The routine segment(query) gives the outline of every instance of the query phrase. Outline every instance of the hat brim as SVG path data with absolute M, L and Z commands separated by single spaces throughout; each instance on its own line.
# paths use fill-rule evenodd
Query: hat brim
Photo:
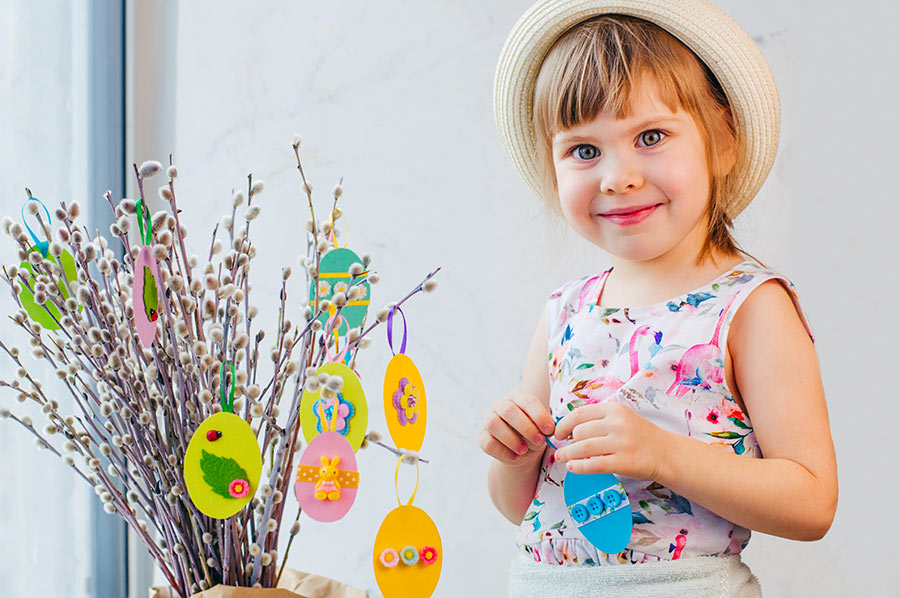
M 503 46 L 495 72 L 493 104 L 496 123 L 501 141 L 515 168 L 536 194 L 542 195 L 537 174 L 535 133 L 532 124 L 534 84 L 545 56 L 556 40 L 566 31 L 580 22 L 604 14 L 622 14 L 644 19 L 659 25 L 686 45 L 708 66 L 723 87 L 732 109 L 737 126 L 744 135 L 746 151 L 743 161 L 735 166 L 738 170 L 735 191 L 726 211 L 732 220 L 746 207 L 762 186 L 771 169 L 777 151 L 780 123 L 780 105 L 777 88 L 769 66 L 759 49 L 749 36 L 730 16 L 707 0 L 541 0 L 530 7 L 514 26 Z

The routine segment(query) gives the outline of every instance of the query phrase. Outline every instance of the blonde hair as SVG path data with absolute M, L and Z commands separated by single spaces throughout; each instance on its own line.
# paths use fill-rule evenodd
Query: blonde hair
M 554 43 L 543 62 L 535 83 L 533 106 L 533 123 L 536 139 L 536 159 L 543 200 L 553 212 L 561 215 L 556 176 L 552 154 L 552 140 L 555 135 L 576 125 L 593 120 L 602 112 L 614 114 L 616 118 L 625 118 L 630 114 L 632 91 L 638 88 L 642 77 L 651 76 L 657 84 L 660 98 L 673 113 L 680 107 L 694 118 L 704 139 L 708 166 L 711 177 L 705 240 L 697 259 L 698 266 L 716 250 L 728 257 L 740 253 L 752 257 L 740 248 L 731 233 L 732 221 L 726 210 L 736 184 L 737 165 L 743 160 L 744 144 L 740 131 L 736 125 L 726 95 L 710 69 L 684 44 L 660 27 L 646 20 L 623 15 L 603 15 L 582 22 L 570 29 Z

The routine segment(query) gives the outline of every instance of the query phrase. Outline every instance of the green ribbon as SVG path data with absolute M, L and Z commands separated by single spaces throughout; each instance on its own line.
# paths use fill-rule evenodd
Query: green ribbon
M 151 245 L 151 235 L 152 231 L 150 223 L 150 214 L 143 200 L 144 199 L 139 199 L 136 204 L 137 217 L 141 240 L 144 245 Z
M 234 386 L 235 380 L 235 368 L 233 362 L 229 361 L 223 363 L 220 369 L 221 385 L 221 403 L 223 412 L 233 413 L 233 409 L 235 390 Z M 225 369 L 227 363 L 231 365 L 231 378 L 232 382 L 230 386 L 230 399 L 226 402 L 227 389 L 226 388 L 226 373 Z

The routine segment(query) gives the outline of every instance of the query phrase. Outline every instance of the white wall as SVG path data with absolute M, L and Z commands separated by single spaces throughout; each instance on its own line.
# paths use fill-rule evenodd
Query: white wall
M 400 298 L 432 268 L 442 266 L 438 293 L 415 298 L 406 311 L 411 333 L 408 353 L 417 361 L 428 388 L 430 424 L 422 454 L 434 462 L 424 466 L 416 504 L 430 512 L 442 533 L 446 560 L 437 596 L 503 596 L 515 529 L 492 508 L 484 485 L 488 459 L 479 452 L 474 439 L 489 403 L 518 383 L 525 349 L 547 293 L 562 282 L 607 266 L 602 252 L 570 234 L 562 246 L 550 232 L 537 202 L 509 164 L 496 136 L 491 105 L 495 62 L 508 31 L 531 1 L 505 0 L 254 3 L 209 0 L 181 3 L 178 19 L 175 159 L 180 168 L 179 191 L 195 252 L 205 251 L 211 224 L 225 212 L 232 189 L 245 186 L 249 171 L 267 183 L 259 225 L 255 301 L 272 322 L 279 271 L 304 249 L 300 228 L 307 215 L 288 141 L 294 131 L 304 136 L 303 159 L 323 213 L 331 185 L 344 176 L 343 209 L 350 221 L 352 247 L 373 254 L 383 282 L 374 289 L 375 306 Z M 899 328 L 891 315 L 900 285 L 891 241 L 900 211 L 893 177 L 898 159 L 897 5 L 875 0 L 862 0 L 848 7 L 832 1 L 723 0 L 719 3 L 756 39 L 771 65 L 780 89 L 783 112 L 781 144 L 774 170 L 756 200 L 737 222 L 738 236 L 748 250 L 793 278 L 815 331 L 839 462 L 842 497 L 833 528 L 822 542 L 800 543 L 756 534 L 745 555 L 769 596 L 888 596 L 900 586 L 888 543 L 900 533 L 891 505 L 900 488 L 894 464 L 894 422 L 900 418 L 899 394 L 884 371 Z M 341 523 L 321 525 L 307 519 L 290 557 L 290 566 L 333 576 L 376 592 L 370 551 L 378 525 L 394 501 L 391 456 L 378 448 L 359 454 L 363 482 L 356 505 Z M 378 396 L 390 352 L 380 339 L 360 362 L 372 409 L 371 427 L 386 430 Z M 290 305 L 296 308 L 304 293 L 299 275 L 294 274 Z

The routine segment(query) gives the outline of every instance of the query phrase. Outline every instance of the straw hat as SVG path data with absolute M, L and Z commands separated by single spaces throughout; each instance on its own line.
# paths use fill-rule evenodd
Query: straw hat
M 735 195 L 726 212 L 733 219 L 746 207 L 762 185 L 771 169 L 777 149 L 780 123 L 780 106 L 776 84 L 765 58 L 748 34 L 727 14 L 707 0 L 539 0 L 515 24 L 504 45 L 496 68 L 494 86 L 494 113 L 501 141 L 514 166 L 532 189 L 540 196 L 540 187 L 536 174 L 536 147 L 532 119 L 534 85 L 543 60 L 553 43 L 566 31 L 582 21 L 604 14 L 623 14 L 651 21 L 672 34 L 694 52 L 713 72 L 727 95 L 737 124 L 746 139 L 746 155 L 742 164 L 737 165 L 739 176 Z

